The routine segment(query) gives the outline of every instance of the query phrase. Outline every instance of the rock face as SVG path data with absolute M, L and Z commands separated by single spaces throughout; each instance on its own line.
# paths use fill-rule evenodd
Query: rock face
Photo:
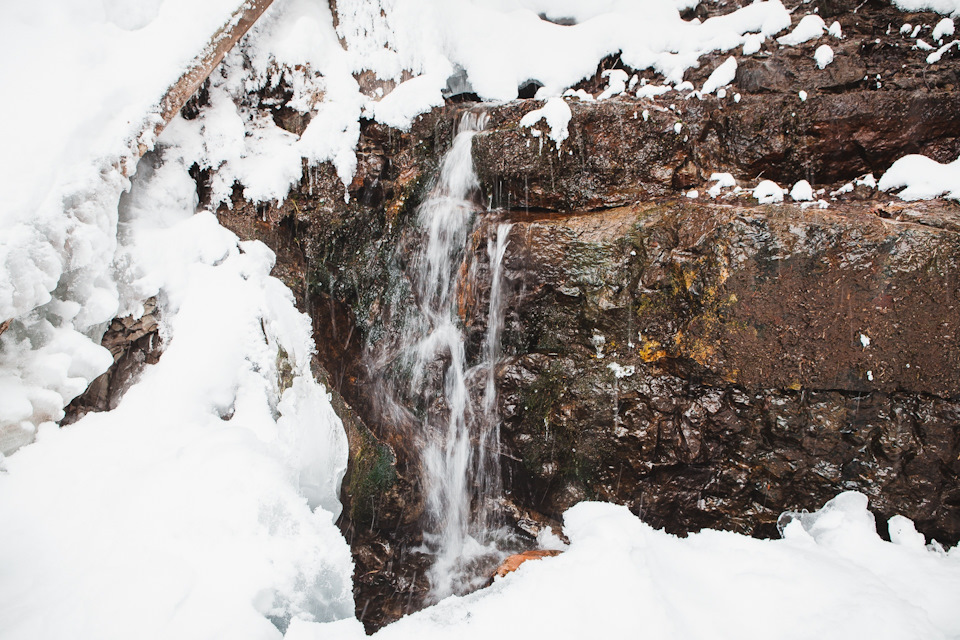
M 882 218 L 866 203 L 837 206 L 826 212 L 791 205 L 764 207 L 668 201 L 589 213 L 516 219 L 505 263 L 515 291 L 504 339 L 515 354 L 500 366 L 505 441 L 513 452 L 514 498 L 554 517 L 581 498 L 599 498 L 628 504 L 652 523 L 680 533 L 710 526 L 774 536 L 778 513 L 821 503 L 844 489 L 862 490 L 882 515 L 906 514 L 939 540 L 956 540 L 960 533 L 957 432 L 960 354 L 956 331 L 960 324 L 958 207 L 922 204 L 901 212 L 902 222 Z M 955 220 L 953 230 L 926 225 L 929 211 Z
M 902 22 L 934 24 L 931 15 L 902 14 L 884 3 L 814 0 L 822 15 L 839 18 L 846 38 L 830 40 L 836 61 L 819 71 L 812 56 L 819 41 L 779 51 L 772 43 L 753 56 L 738 56 L 738 73 L 725 98 L 671 95 L 652 101 L 625 96 L 600 102 L 570 101 L 569 137 L 559 149 L 518 124 L 522 116 L 543 104 L 531 99 L 496 105 L 449 104 L 421 117 L 407 133 L 364 121 L 349 203 L 331 166 L 308 167 L 300 187 L 281 205 L 253 207 L 239 200 L 217 215 L 242 236 L 262 239 L 278 252 L 278 270 L 314 322 L 321 366 L 350 433 L 351 461 L 344 487 L 344 531 L 355 550 L 358 615 L 372 629 L 418 607 L 425 595 L 424 558 L 410 550 L 420 543 L 421 493 L 417 483 L 418 452 L 403 416 L 384 409 L 375 346 L 393 339 L 413 293 L 402 268 L 419 241 L 413 217 L 464 109 L 484 109 L 490 124 L 474 138 L 473 159 L 481 184 L 477 218 L 459 277 L 468 364 L 479 362 L 491 286 L 486 244 L 505 221 L 513 224 L 503 264 L 506 316 L 497 375 L 506 497 L 512 511 L 554 520 L 576 501 L 595 498 L 626 504 L 652 524 L 680 534 L 708 526 L 774 537 L 780 512 L 817 507 L 844 489 L 863 491 L 881 516 L 906 515 L 928 536 L 953 545 L 960 537 L 960 206 L 945 201 L 894 205 L 867 180 L 839 188 L 870 171 L 878 176 L 903 154 L 922 153 L 944 163 L 960 156 L 960 95 L 956 48 L 932 66 L 897 31 Z M 828 201 L 826 210 L 790 204 L 760 206 L 744 192 L 705 197 L 713 172 L 728 172 L 748 190 L 765 178 L 787 187 L 804 178 Z M 729 54 L 705 59 L 687 78 L 698 87 Z M 597 93 L 601 70 L 579 87 Z M 725 8 L 701 3 L 697 18 Z M 202 200 L 204 175 L 196 173 Z

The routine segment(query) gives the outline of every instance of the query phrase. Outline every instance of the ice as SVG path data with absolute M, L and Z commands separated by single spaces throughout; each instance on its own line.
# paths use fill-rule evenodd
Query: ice
M 828 45 L 824 44 L 817 48 L 814 54 L 814 58 L 819 69 L 823 69 L 831 63 L 834 59 L 834 53 L 832 48 Z
M 759 204 L 769 204 L 778 203 L 783 201 L 784 191 L 777 183 L 769 180 L 764 180 L 759 183 L 752 193 L 753 197 L 758 200 Z
M 737 65 L 736 59 L 732 56 L 730 56 L 712 72 L 705 82 L 701 91 L 705 95 L 710 94 L 720 88 L 728 85 L 733 82 L 736 75 Z
M 941 196 L 960 201 L 960 158 L 951 163 L 941 164 L 925 156 L 912 153 L 897 160 L 883 175 L 877 183 L 877 188 L 883 191 L 889 191 L 903 188 L 897 195 L 904 200 L 934 199 Z
M 826 27 L 822 17 L 812 14 L 802 18 L 790 33 L 777 39 L 778 44 L 788 46 L 795 46 L 821 37 Z
M 814 197 L 813 189 L 807 180 L 799 180 L 793 187 L 790 192 L 791 199 L 795 201 L 812 201 Z

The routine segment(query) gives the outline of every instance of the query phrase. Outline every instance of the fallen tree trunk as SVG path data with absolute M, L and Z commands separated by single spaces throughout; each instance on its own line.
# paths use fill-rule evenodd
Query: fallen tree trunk
M 159 104 L 161 120 L 153 126 L 154 139 L 160 133 L 219 64 L 230 49 L 240 40 L 271 4 L 274 0 L 248 0 L 235 10 L 229 20 L 214 34 L 205 48 L 194 60 L 178 81 L 171 86 Z M 142 141 L 147 136 L 141 136 L 137 144 L 136 157 L 142 156 L 151 146 Z M 125 167 L 124 174 L 129 176 L 129 170 Z

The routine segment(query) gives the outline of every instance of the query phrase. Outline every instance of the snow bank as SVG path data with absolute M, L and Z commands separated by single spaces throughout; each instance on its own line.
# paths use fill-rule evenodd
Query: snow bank
M 290 290 L 269 275 L 275 257 L 261 242 L 241 242 L 208 212 L 194 213 L 195 190 L 180 149 L 168 148 L 161 160 L 145 161 L 119 211 L 120 263 L 118 288 L 128 306 L 155 295 L 160 303 L 165 350 L 156 366 L 148 366 L 114 411 L 89 414 L 66 429 L 43 425 L 36 442 L 6 459 L 0 483 L 0 623 L 3 638 L 277 638 L 292 618 L 327 622 L 353 615 L 351 556 L 334 522 L 340 510 L 338 491 L 346 466 L 347 440 L 323 387 L 314 381 L 309 368 L 313 349 L 309 319 L 296 310 Z
M 377 639 L 529 637 L 574 638 L 599 637 L 627 638 L 648 637 L 669 640 L 704 638 L 747 640 L 768 638 L 841 640 L 866 637 L 891 640 L 905 638 L 946 639 L 960 634 L 960 610 L 956 606 L 956 594 L 960 592 L 960 556 L 955 548 L 948 555 L 938 549 L 928 549 L 909 534 L 910 520 L 894 518 L 890 524 L 900 544 L 883 541 L 878 535 L 864 495 L 845 492 L 813 514 L 792 514 L 780 540 L 759 540 L 729 532 L 706 530 L 681 539 L 651 528 L 622 506 L 582 502 L 566 512 L 563 524 L 572 544 L 558 557 L 528 562 L 486 590 L 464 597 L 451 597 L 430 608 L 404 618 L 374 635 Z M 332 637 L 361 639 L 360 629 L 343 625 L 303 625 L 287 637 L 305 640 Z
M 405 2 L 354 0 L 336 3 L 339 23 L 349 25 L 338 32 L 346 39 L 348 52 L 355 51 L 354 70 L 373 70 L 379 77 L 399 80 L 401 69 L 446 80 L 456 69 L 462 70 L 474 92 L 488 101 L 515 99 L 518 87 L 533 79 L 543 85 L 543 97 L 559 96 L 566 88 L 594 74 L 602 58 L 620 51 L 623 62 L 636 69 L 654 69 L 674 84 L 681 82 L 684 71 L 697 64 L 700 57 L 712 51 L 728 51 L 743 45 L 748 33 L 769 37 L 790 26 L 790 15 L 778 0 L 758 2 L 729 14 L 702 22 L 681 20 L 678 9 L 696 2 L 661 2 L 656 0 L 587 2 L 570 0 L 560 3 L 530 0 L 495 0 L 479 3 L 462 0 L 412 0 Z M 540 18 L 539 13 L 550 19 L 571 19 L 575 24 L 566 27 Z
M 200 5 L 184 0 L 167 0 L 142 3 L 90 0 L 63 1 L 50 5 L 19 4 L 8 7 L 0 24 L 0 53 L 5 60 L 17 62 L 0 66 L 0 82 L 23 98 L 4 102 L 0 130 L 7 152 L 0 157 L 0 322 L 11 321 L 0 339 L 0 393 L 11 401 L 0 413 L 0 451 L 8 453 L 31 439 L 38 424 L 63 418 L 63 408 L 112 362 L 110 355 L 98 345 L 103 327 L 118 311 L 119 301 L 111 265 L 116 244 L 117 202 L 127 184 L 123 167 L 133 162 L 133 148 L 153 141 L 137 137 L 159 120 L 159 100 L 240 4 L 240 0 L 211 0 Z
M 960 158 L 951 163 L 943 164 L 921 155 L 911 154 L 897 160 L 877 183 L 877 188 L 886 191 L 902 188 L 898 195 L 902 200 L 911 200 L 932 199 L 942 196 L 960 201 Z
M 893 0 L 893 4 L 902 11 L 907 12 L 912 12 L 931 11 L 946 15 L 951 15 L 955 17 L 960 17 L 960 0 Z

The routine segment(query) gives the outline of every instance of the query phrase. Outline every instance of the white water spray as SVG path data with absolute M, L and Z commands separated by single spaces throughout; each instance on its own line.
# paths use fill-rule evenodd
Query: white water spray
M 491 506 L 500 493 L 499 446 L 499 423 L 496 413 L 495 369 L 503 320 L 502 265 L 510 225 L 498 225 L 496 239 L 488 240 L 491 280 L 488 328 L 482 348 L 482 362 L 468 370 L 464 334 L 457 306 L 461 299 L 457 280 L 466 259 L 466 251 L 477 208 L 470 199 L 479 185 L 471 161 L 472 136 L 484 126 L 486 115 L 465 114 L 452 147 L 442 161 L 438 181 L 418 210 L 418 222 L 425 240 L 411 262 L 411 274 L 419 312 L 413 321 L 407 323 L 401 343 L 401 356 L 409 381 L 409 395 L 423 407 L 419 442 L 428 522 L 424 540 L 435 557 L 428 576 L 434 598 L 475 589 L 485 578 L 476 572 L 477 565 L 499 554 L 492 525 Z M 476 408 L 470 394 L 470 380 L 481 371 L 485 373 L 482 405 Z

